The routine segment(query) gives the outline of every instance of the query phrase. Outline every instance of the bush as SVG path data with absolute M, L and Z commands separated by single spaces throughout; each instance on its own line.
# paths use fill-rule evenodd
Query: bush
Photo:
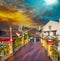
M 58 46 L 58 38 L 56 37 L 57 38 L 53 38 L 54 42 L 55 45 Z

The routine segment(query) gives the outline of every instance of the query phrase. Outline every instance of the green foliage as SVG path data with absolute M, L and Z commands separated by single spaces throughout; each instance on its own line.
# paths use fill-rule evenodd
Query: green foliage
M 0 41 L 0 48 L 2 44 L 1 43 Z
M 28 37 L 30 38 L 32 36 L 31 33 L 28 33 Z
M 42 31 L 42 29 L 39 29 L 41 30 L 37 31 L 41 33 Z
M 47 41 L 51 38 L 54 42 L 55 45 L 58 46 L 58 38 L 56 37 L 50 37 L 49 39 L 49 36 L 47 36 L 45 37 Z
M 52 58 L 53 56 L 54 61 L 58 61 L 58 57 L 60 54 L 56 49 L 55 50 L 53 46 L 53 53 Z M 59 59 L 59 61 L 60 61 L 60 60 Z
M 27 38 L 27 34 L 24 34 L 24 40 L 28 39 Z
M 15 49 L 20 46 L 21 46 L 22 37 L 18 38 L 15 40 L 14 47 Z
M 21 37 L 24 35 L 20 34 L 19 38 L 23 38 Z
M 56 37 L 57 38 L 53 38 L 54 42 L 55 45 L 58 46 L 58 38 Z

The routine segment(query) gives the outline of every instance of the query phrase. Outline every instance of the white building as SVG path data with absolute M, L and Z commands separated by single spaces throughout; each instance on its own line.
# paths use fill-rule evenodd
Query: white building
M 58 35 L 59 37 L 60 33 L 60 20 L 59 18 L 59 22 L 54 21 L 50 20 L 43 28 L 43 35 L 46 36 L 51 35 L 49 36 L 54 36 Z M 59 38 L 60 40 L 60 37 Z

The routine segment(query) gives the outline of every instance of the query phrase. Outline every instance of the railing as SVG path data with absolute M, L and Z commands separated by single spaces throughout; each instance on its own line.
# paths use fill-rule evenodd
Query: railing
M 27 37 L 25 40 L 22 36 L 22 38 L 18 38 L 13 42 L 10 43 L 9 41 L 9 45 L 7 41 L 6 44 L 8 45 L 4 46 L 2 47 L 4 48 L 0 48 L 0 54 L 3 56 L 0 56 L 0 61 L 4 61 L 2 59 L 3 57 L 4 60 L 15 53 L 16 51 L 29 42 L 29 38 Z M 0 47 L 1 47 L 1 46 L 0 45 Z
M 60 53 L 57 49 L 57 46 L 53 46 L 53 53 L 52 58 L 53 56 L 54 61 L 60 61 Z
M 41 42 L 43 46 L 44 46 L 47 51 L 48 54 L 47 55 L 51 57 L 53 61 L 60 61 L 60 52 L 58 50 L 58 46 L 52 45 L 48 45 L 46 39 L 41 38 Z

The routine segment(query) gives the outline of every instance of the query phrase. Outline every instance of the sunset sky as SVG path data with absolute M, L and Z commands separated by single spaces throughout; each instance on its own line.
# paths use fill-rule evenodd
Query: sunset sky
M 30 26 L 39 24 L 41 26 L 46 24 L 49 20 L 58 21 L 58 20 L 60 17 L 60 3 L 59 5 L 60 1 L 60 0 L 51 0 L 53 1 L 49 0 L 0 0 L 0 28 L 2 23 L 5 24 L 3 26 L 7 25 L 5 26 L 10 25 L 8 26 L 12 25 L 16 25 L 20 24 L 21 25 Z
M 9 13 L 1 11 L 0 12 L 0 20 L 1 18 L 0 22 L 4 22 L 11 23 L 8 25 L 20 25 L 18 24 L 23 25 L 29 26 L 30 24 L 30 26 L 33 25 L 34 21 L 28 17 L 24 14 L 23 14 L 19 11 L 12 13 L 14 12 L 7 12 Z
M 0 27 L 4 27 L 7 26 L 5 27 L 12 26 L 17 26 L 21 25 L 24 26 L 33 26 L 38 24 L 35 22 L 25 14 L 20 11 L 21 10 L 14 7 L 9 6 L 11 7 L 7 6 L 9 7 L 5 7 L 8 5 L 4 6 L 5 5 L 1 6 L 0 7 L 1 7 L 0 10 Z M 3 24 L 3 25 L 2 26 L 2 24 Z

